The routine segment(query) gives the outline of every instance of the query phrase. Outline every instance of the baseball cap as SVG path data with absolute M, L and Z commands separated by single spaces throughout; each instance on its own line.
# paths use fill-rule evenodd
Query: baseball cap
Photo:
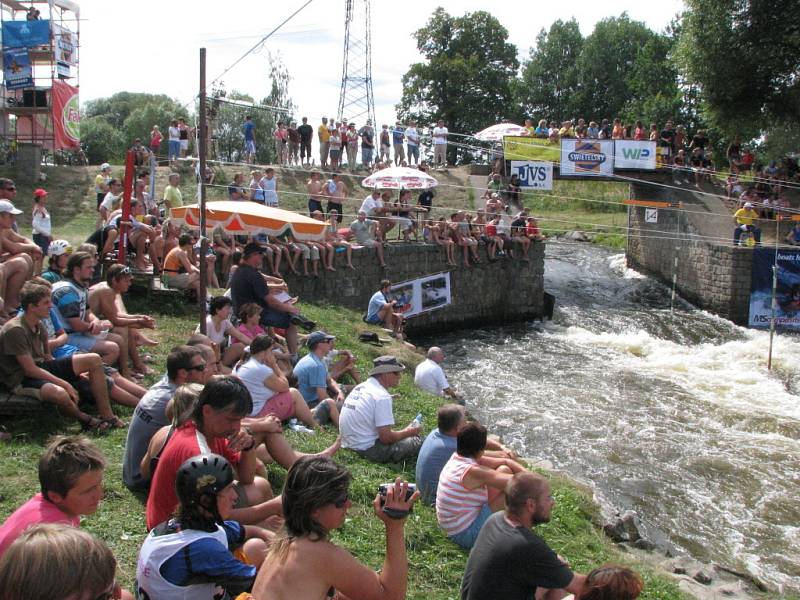
M 323 331 L 314 331 L 306 337 L 306 342 L 307 346 L 312 347 L 321 342 L 325 342 L 335 340 L 335 336 L 330 335 Z
M 0 213 L 9 213 L 15 215 L 23 214 L 22 211 L 14 207 L 14 206 L 10 201 L 6 200 L 0 200 Z
M 100 170 L 103 171 L 107 170 L 111 168 L 111 165 L 108 163 L 104 163 L 100 165 Z
M 404 371 L 406 367 L 400 363 L 395 356 L 390 355 L 378 356 L 373 361 L 373 368 L 369 373 L 369 377 L 381 374 Z
M 38 188 L 33 192 L 34 197 L 43 197 L 48 195 L 48 192 L 42 188 Z
M 263 254 L 265 252 L 263 247 L 257 243 L 253 242 L 250 242 L 245 245 L 243 252 L 243 257 L 246 257 L 255 253 Z
M 744 205 L 744 208 L 751 208 L 753 207 L 752 203 L 748 202 L 747 201 Z

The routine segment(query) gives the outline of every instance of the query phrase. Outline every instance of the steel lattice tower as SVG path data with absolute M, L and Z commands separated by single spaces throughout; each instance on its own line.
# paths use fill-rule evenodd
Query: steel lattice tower
M 343 69 L 338 111 L 338 120 L 346 119 L 350 122 L 355 121 L 359 127 L 365 124 L 368 118 L 376 126 L 371 67 L 371 0 L 345 0 L 346 10 Z

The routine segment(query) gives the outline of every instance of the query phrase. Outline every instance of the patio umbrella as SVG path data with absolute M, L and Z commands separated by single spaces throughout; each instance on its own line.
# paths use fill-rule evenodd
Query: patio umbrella
M 524 127 L 511 123 L 500 123 L 486 128 L 478 133 L 474 134 L 474 138 L 481 141 L 495 142 L 502 141 L 504 136 L 527 136 L 531 133 Z
M 253 201 L 213 201 L 206 204 L 206 223 L 209 228 L 220 226 L 227 232 L 235 234 L 262 233 L 272 236 L 278 236 L 288 230 L 299 240 L 322 240 L 325 236 L 326 223 L 294 212 L 266 206 Z M 194 204 L 170 209 L 170 219 L 194 229 L 200 227 L 200 210 L 198 204 Z
M 438 182 L 435 178 L 420 170 L 406 167 L 396 167 L 398 166 L 384 169 L 376 172 L 361 181 L 361 185 L 366 188 L 373 189 L 412 189 L 416 190 L 429 189 L 437 186 Z

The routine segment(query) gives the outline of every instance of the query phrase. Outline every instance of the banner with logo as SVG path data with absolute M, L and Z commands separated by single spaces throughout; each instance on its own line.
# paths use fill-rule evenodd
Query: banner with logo
M 64 82 L 57 80 L 53 82 L 52 99 L 55 145 L 55 149 L 68 148 L 78 148 L 80 144 L 80 117 L 78 88 L 71 86 Z
M 560 150 L 558 144 L 552 144 L 546 139 L 524 136 L 504 136 L 503 143 L 504 160 L 509 161 L 529 161 L 527 160 L 558 162 L 560 158 Z
M 53 23 L 53 36 L 56 62 L 68 65 L 73 65 L 77 64 L 76 46 L 76 34 L 65 28 Z
M 28 48 L 39 46 L 49 45 L 50 41 L 50 20 L 20 21 L 15 21 L 5 20 L 2 24 L 2 42 L 4 48 L 17 48 L 21 47 Z
M 452 301 L 450 287 L 450 272 L 445 272 L 400 283 L 394 284 L 388 295 L 388 300 L 396 300 L 395 311 L 403 314 L 406 318 L 450 305 Z
M 5 86 L 7 90 L 13 90 L 33 87 L 33 76 L 32 67 L 27 48 L 4 48 L 3 55 L 3 65 Z
M 800 250 L 780 249 L 777 253 L 778 279 L 775 300 L 775 327 L 786 330 L 800 331 Z M 753 255 L 749 318 L 749 326 L 755 328 L 768 329 L 770 325 L 772 302 L 772 290 L 773 268 L 776 256 L 775 248 L 753 248 Z
M 520 187 L 543 190 L 553 190 L 553 163 L 540 161 L 510 161 L 511 170 L 510 175 L 517 175 L 520 183 Z
M 629 169 L 652 170 L 656 170 L 656 141 L 616 140 L 614 148 L 614 169 Z
M 560 176 L 612 176 L 614 164 L 614 142 L 610 140 L 592 140 L 562 139 L 561 144 L 561 153 Z

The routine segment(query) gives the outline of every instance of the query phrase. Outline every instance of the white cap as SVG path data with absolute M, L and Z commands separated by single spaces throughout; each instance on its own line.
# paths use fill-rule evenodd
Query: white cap
M 0 213 L 9 213 L 15 215 L 23 214 L 22 211 L 14 207 L 14 206 L 10 201 L 6 200 L 0 200 Z
M 747 209 L 753 208 L 753 207 L 752 203 L 748 202 L 747 201 L 744 205 L 744 208 L 749 208 Z
M 102 163 L 100 167 L 101 171 L 103 171 L 107 170 L 111 168 L 111 165 L 108 163 Z

